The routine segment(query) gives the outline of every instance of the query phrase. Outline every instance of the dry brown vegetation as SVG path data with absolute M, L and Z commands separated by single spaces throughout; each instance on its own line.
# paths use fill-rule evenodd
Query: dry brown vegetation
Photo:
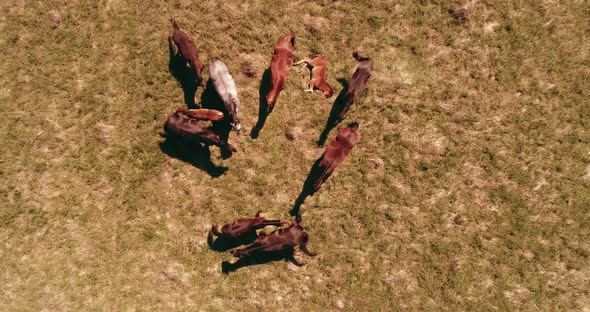
M 589 24 L 590 8 L 586 1 L 290 1 L 50 1 L 7 1 L 0 2 L 0 145 L 0 309 L 9 311 L 68 310 L 327 310 L 584 310 L 590 308 L 589 228 L 590 188 Z M 288 31 L 296 33 L 296 60 L 321 52 L 329 61 L 327 76 L 336 93 L 355 68 L 351 52 L 357 49 L 373 58 L 376 70 L 366 91 L 344 121 L 359 121 L 362 137 L 352 153 L 316 195 L 307 199 L 302 208 L 305 228 L 310 235 L 310 248 L 320 253 L 316 258 L 300 257 L 308 264 L 300 269 L 281 261 L 246 267 L 224 275 L 220 264 L 232 256 L 209 249 L 205 236 L 212 223 L 220 224 L 261 211 L 269 218 L 287 218 L 308 171 L 324 150 L 316 145 L 334 99 L 321 100 L 321 92 L 303 93 L 304 75 L 291 71 L 287 84 L 258 139 L 248 136 L 257 119 L 259 81 L 270 60 L 274 42 Z M 215 56 L 227 63 L 239 89 L 243 135 L 229 139 L 240 151 L 223 160 L 217 148 L 211 148 L 211 159 L 221 175 L 213 177 L 197 166 L 164 153 L 158 132 L 173 108 L 184 106 L 183 91 L 169 71 L 168 42 L 171 16 L 195 39 L 202 61 L 207 64 Z

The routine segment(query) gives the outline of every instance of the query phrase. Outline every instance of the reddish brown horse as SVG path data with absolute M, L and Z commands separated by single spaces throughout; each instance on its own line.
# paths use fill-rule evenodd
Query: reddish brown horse
M 206 145 L 214 145 L 219 147 L 223 151 L 229 151 L 236 152 L 237 150 L 230 144 L 221 140 L 218 135 L 208 128 L 205 128 L 200 125 L 197 120 L 193 119 L 185 118 L 181 116 L 182 109 L 179 109 L 169 116 L 164 126 L 164 132 L 160 133 L 161 136 L 167 138 L 176 138 L 188 143 L 202 143 Z
M 212 239 L 213 235 L 222 237 L 231 238 L 238 238 L 242 236 L 255 231 L 263 228 L 270 225 L 275 226 L 280 226 L 288 223 L 287 221 L 275 220 L 267 220 L 263 217 L 260 216 L 260 212 L 258 212 L 254 218 L 245 218 L 239 219 L 227 224 L 223 225 L 221 231 L 217 225 L 213 225 L 210 231 L 207 238 Z
M 313 165 L 307 178 L 304 183 L 303 188 L 299 196 L 296 200 L 294 206 L 290 212 L 293 215 L 300 215 L 300 208 L 307 197 L 313 195 L 319 190 L 321 186 L 333 172 L 337 166 L 341 164 L 347 157 L 358 140 L 360 136 L 357 123 L 351 123 L 346 128 L 342 129 L 335 139 L 331 141 L 324 153 Z
M 178 25 L 175 20 L 171 19 L 173 30 L 172 39 L 177 48 L 190 67 L 194 72 L 197 78 L 196 84 L 205 87 L 204 81 L 202 77 L 202 70 L 204 66 L 201 62 L 199 58 L 197 49 L 195 44 L 193 40 L 184 32 L 180 30 Z
M 314 192 L 317 192 L 325 180 L 331 175 L 335 168 L 345 160 L 356 143 L 359 137 L 358 128 L 358 123 L 351 123 L 339 133 L 335 139 L 331 141 L 318 164 L 320 171 L 320 173 L 313 183 L 313 188 Z
M 329 84 L 326 79 L 326 68 L 327 62 L 325 58 L 321 55 L 316 55 L 313 59 L 309 60 L 303 60 L 294 64 L 294 66 L 304 64 L 310 69 L 310 73 L 311 79 L 308 85 L 308 88 L 304 91 L 312 93 L 316 89 L 323 91 L 323 97 L 324 99 L 328 98 L 332 96 L 334 92 L 332 88 Z
M 273 109 L 279 95 L 281 91 L 285 89 L 285 85 L 288 74 L 293 64 L 293 56 L 295 40 L 295 35 L 291 33 L 285 37 L 280 39 L 276 42 L 270 66 L 271 78 L 271 91 L 266 95 L 267 113 L 270 113 Z
M 295 222 L 288 227 L 283 229 L 279 229 L 267 235 L 258 237 L 253 243 L 242 249 L 234 249 L 230 250 L 231 254 L 239 258 L 268 253 L 288 251 L 293 250 L 293 247 L 298 246 L 302 252 L 309 256 L 315 256 L 316 253 L 311 252 L 307 249 L 308 235 L 300 224 L 301 220 L 299 216 Z M 297 261 L 292 254 L 288 259 L 298 266 L 302 266 L 303 264 Z
M 223 120 L 225 115 L 221 112 L 217 110 L 211 109 L 189 109 L 179 108 L 175 111 L 178 113 L 181 113 L 191 118 L 203 120 L 218 121 Z

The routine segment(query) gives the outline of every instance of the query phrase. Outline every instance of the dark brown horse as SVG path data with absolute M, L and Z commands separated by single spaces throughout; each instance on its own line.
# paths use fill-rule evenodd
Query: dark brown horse
M 181 109 L 174 112 L 173 114 L 169 116 L 164 126 L 164 132 L 160 133 L 161 136 L 167 138 L 176 138 L 188 143 L 202 143 L 206 145 L 214 145 L 219 147 L 223 151 L 229 151 L 236 152 L 237 150 L 230 144 L 221 140 L 217 134 L 210 129 L 202 127 L 196 119 L 185 118 L 181 116 L 182 109 Z
M 344 96 L 341 104 L 342 108 L 338 114 L 337 117 L 336 123 L 340 122 L 345 116 L 347 112 L 353 103 L 358 99 L 360 95 L 366 88 L 368 84 L 368 81 L 374 69 L 373 63 L 371 59 L 367 57 L 366 58 L 360 57 L 358 52 L 354 51 L 353 56 L 356 60 L 360 62 L 357 67 L 357 68 L 352 76 L 349 81 L 347 93 Z
M 213 235 L 221 237 L 230 238 L 238 238 L 249 233 L 251 233 L 270 225 L 275 226 L 280 226 L 288 223 L 287 221 L 275 220 L 267 220 L 263 217 L 260 216 L 260 212 L 258 212 L 254 218 L 245 218 L 239 219 L 227 224 L 223 225 L 220 230 L 217 225 L 213 225 L 210 231 L 207 238 L 212 239 Z
M 362 93 L 367 88 L 369 78 L 370 78 L 374 69 L 373 61 L 367 57 L 361 57 L 357 51 L 353 52 L 353 57 L 359 62 L 355 71 L 351 78 L 344 84 L 344 88 L 337 97 L 333 105 L 324 130 L 323 130 L 317 143 L 319 147 L 324 144 L 331 130 L 339 124 L 345 117 L 348 111 L 354 102 L 356 102 Z
M 315 256 L 316 253 L 311 252 L 307 249 L 308 235 L 300 224 L 302 218 L 298 217 L 295 222 L 288 227 L 283 229 L 278 229 L 270 234 L 258 237 L 253 243 L 242 249 L 233 249 L 229 252 L 236 257 L 242 258 L 257 255 L 263 255 L 269 253 L 278 253 L 286 251 L 292 251 L 295 246 L 299 246 L 300 250 L 308 256 Z M 289 260 L 298 266 L 302 266 L 303 264 L 297 261 L 291 253 Z
M 196 83 L 202 87 L 206 86 L 202 77 L 202 70 L 204 66 L 201 62 L 198 55 L 198 51 L 194 42 L 186 33 L 180 30 L 178 25 L 175 20 L 171 19 L 173 27 L 173 33 L 171 37 L 174 43 L 182 56 L 186 61 L 190 67 L 195 73 L 197 79 Z
M 270 69 L 271 75 L 271 90 L 266 96 L 267 110 L 267 114 L 272 111 L 279 95 L 281 91 L 285 89 L 285 85 L 288 74 L 293 64 L 293 56 L 295 40 L 295 35 L 292 33 L 280 39 L 276 42 L 273 55 L 271 61 Z

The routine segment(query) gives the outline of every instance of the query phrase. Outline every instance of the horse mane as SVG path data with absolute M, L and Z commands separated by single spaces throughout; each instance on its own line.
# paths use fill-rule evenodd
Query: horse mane
M 358 51 L 354 51 L 353 53 L 353 57 L 358 61 L 360 62 L 368 60 L 369 60 L 371 59 L 367 56 L 368 57 L 361 57 Z
M 231 107 L 232 109 L 230 112 L 230 113 L 237 121 L 237 111 L 239 107 L 240 104 L 238 99 L 236 97 L 232 96 L 230 96 L 230 100 L 232 105 Z

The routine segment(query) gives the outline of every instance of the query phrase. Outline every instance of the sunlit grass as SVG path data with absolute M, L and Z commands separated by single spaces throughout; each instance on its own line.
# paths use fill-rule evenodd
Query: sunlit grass
M 341 1 L 298 2 L 134 1 L 111 0 L 103 2 L 11 1 L 0 3 L 0 51 L 4 56 L 0 62 L 0 204 L 0 305 L 6 310 L 309 310 L 341 309 L 350 310 L 576 310 L 590 307 L 588 275 L 590 182 L 588 81 L 588 9 L 582 1 L 567 3 L 540 2 L 376 1 L 364 4 Z M 256 141 L 248 135 L 257 120 L 259 80 L 270 61 L 274 42 L 290 30 L 296 34 L 296 61 L 319 51 L 329 60 L 327 76 L 337 95 L 343 87 L 337 80 L 349 78 L 356 63 L 350 54 L 357 49 L 374 60 L 375 71 L 368 88 L 344 120 L 360 123 L 361 140 L 320 191 L 302 205 L 303 224 L 310 236 L 310 249 L 320 253 L 316 258 L 299 257 L 308 264 L 300 269 L 281 261 L 242 268 L 227 275 L 221 272 L 221 261 L 232 259 L 229 253 L 212 252 L 205 242 L 210 224 L 220 224 L 261 211 L 268 217 L 286 219 L 313 163 L 324 151 L 316 145 L 334 99 L 321 100 L 321 92 L 302 92 L 307 73 L 292 71 L 276 106 Z M 168 114 L 184 104 L 183 91 L 168 70 L 171 16 L 194 38 L 205 65 L 215 56 L 226 62 L 240 90 L 243 136 L 229 135 L 238 152 L 223 160 L 217 148 L 211 148 L 211 162 L 228 170 L 218 178 L 162 151 L 158 134 Z M 284 133 L 295 127 L 301 130 L 298 140 L 289 141 Z M 61 22 L 57 26 L 48 17 L 50 9 L 59 12 Z M 459 6 L 468 14 L 465 22 L 456 19 Z

